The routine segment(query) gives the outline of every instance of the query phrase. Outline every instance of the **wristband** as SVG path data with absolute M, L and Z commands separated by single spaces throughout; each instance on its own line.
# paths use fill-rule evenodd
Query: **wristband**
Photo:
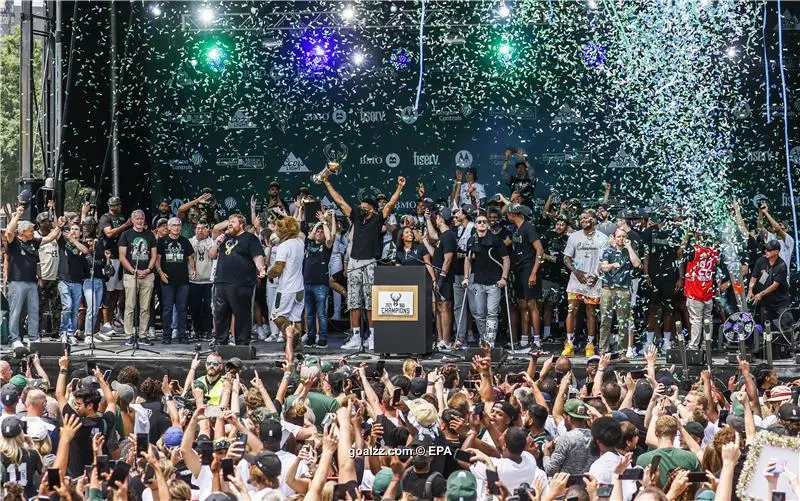
M 67 375 L 68 373 L 68 369 L 62 368 L 60 368 L 59 373 L 61 375 Z
M 168 396 L 165 396 L 166 401 L 173 401 L 174 399 L 175 398 L 171 395 L 166 395 Z

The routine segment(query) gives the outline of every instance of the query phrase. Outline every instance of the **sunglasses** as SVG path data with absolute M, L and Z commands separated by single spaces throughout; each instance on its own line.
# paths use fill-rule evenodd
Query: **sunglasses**
M 206 365 L 209 366 L 220 366 L 221 364 L 221 362 L 206 362 Z
M 488 224 L 488 221 L 486 220 L 476 220 L 475 223 L 478 224 Z

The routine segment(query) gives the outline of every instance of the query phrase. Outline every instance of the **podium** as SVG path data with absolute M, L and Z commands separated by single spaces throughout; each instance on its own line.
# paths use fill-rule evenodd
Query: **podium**
M 424 266 L 377 266 L 374 273 L 374 284 L 372 288 L 372 317 L 374 324 L 374 352 L 389 354 L 427 354 L 431 352 L 434 343 L 432 302 L 433 296 L 432 285 Z

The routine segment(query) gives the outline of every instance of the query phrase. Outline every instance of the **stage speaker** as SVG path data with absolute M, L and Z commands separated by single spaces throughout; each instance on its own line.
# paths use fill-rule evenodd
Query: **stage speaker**
M 704 366 L 704 356 L 702 350 L 694 350 L 686 349 L 686 356 L 687 366 Z M 681 353 L 681 349 L 668 349 L 666 358 L 668 364 L 674 364 L 679 367 L 682 365 Z
M 483 357 L 483 350 L 479 347 L 471 347 L 467 346 L 465 350 L 465 361 L 470 362 L 472 361 L 473 356 L 479 356 Z M 505 351 L 503 348 L 496 347 L 491 349 L 491 360 L 494 364 L 498 362 L 503 358 Z
M 216 350 L 225 361 L 235 357 L 244 360 L 254 360 L 256 356 L 255 346 L 240 346 L 220 345 L 216 346 Z
M 30 353 L 34 353 L 38 352 L 40 358 L 49 357 L 54 357 L 59 358 L 64 355 L 65 347 L 63 343 L 57 342 L 32 342 L 30 345 Z
M 782 343 L 775 343 L 773 342 L 772 346 L 773 356 L 773 360 L 782 359 L 780 360 L 792 358 L 793 354 L 790 346 L 786 344 Z

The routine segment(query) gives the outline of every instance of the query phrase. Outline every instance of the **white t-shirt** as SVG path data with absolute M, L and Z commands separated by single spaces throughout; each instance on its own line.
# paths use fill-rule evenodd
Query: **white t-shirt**
M 601 281 L 599 277 L 599 266 L 604 248 L 608 245 L 608 237 L 600 231 L 595 230 L 592 235 L 587 237 L 583 230 L 578 230 L 569 235 L 564 252 L 564 257 L 571 257 L 575 268 L 598 278 L 594 286 L 580 283 L 572 272 L 567 286 L 567 292 L 594 298 L 599 298 L 601 294 Z
M 59 261 L 59 255 L 58 240 L 45 244 L 43 244 L 38 248 L 42 280 L 52 281 L 57 280 Z M 38 238 L 42 238 L 41 234 L 37 231 L 34 235 Z
M 780 239 L 776 234 L 770 232 L 768 235 L 767 240 L 778 240 L 780 244 L 779 256 L 787 264 L 787 270 L 791 268 L 791 261 L 794 248 L 794 238 L 787 232 L 784 239 Z M 41 254 L 41 247 L 40 252 Z
M 329 262 L 329 274 L 332 276 L 340 271 L 342 271 L 344 267 L 344 257 L 348 250 L 348 236 L 339 234 L 335 236 L 332 248 L 332 253 Z
M 197 237 L 193 235 L 189 240 L 193 248 L 194 252 L 197 273 L 195 278 L 190 280 L 191 283 L 200 284 L 210 284 L 212 275 L 213 261 L 209 256 L 209 251 L 213 245 L 213 240 L 209 237 L 199 242 Z
M 474 194 L 476 200 L 479 201 L 482 199 L 486 198 L 486 194 L 483 184 L 475 182 L 471 184 L 464 181 L 461 185 L 459 195 L 459 206 L 466 204 L 472 205 L 472 200 L 469 194 L 469 190 L 474 186 L 475 187 Z
M 295 460 L 297 456 L 286 451 L 281 450 L 275 453 L 279 458 L 281 462 L 281 472 L 279 478 L 281 492 L 288 497 L 296 492 L 286 484 L 285 477 L 289 468 Z M 296 478 L 308 477 L 309 473 L 308 467 L 305 461 L 301 461 L 298 465 L 297 469 Z
M 284 269 L 278 279 L 277 292 L 284 294 L 295 293 L 304 290 L 303 272 L 304 244 L 303 240 L 299 236 L 285 241 L 279 244 L 276 251 L 276 261 L 285 263 Z
M 607 451 L 591 464 L 589 471 L 597 480 L 600 484 L 613 484 L 613 480 L 614 472 L 620 461 L 622 460 L 623 456 L 615 452 Z M 638 489 L 635 481 L 627 480 L 622 480 L 623 500 L 628 501 L 636 494 Z
M 523 482 L 533 486 L 538 478 L 543 478 L 546 493 L 548 489 L 547 474 L 537 466 L 535 458 L 529 452 L 522 452 L 521 461 L 517 463 L 510 459 L 506 458 L 491 458 L 496 467 L 499 479 L 508 490 L 510 492 L 519 487 Z M 486 466 L 479 462 L 472 465 L 470 469 L 476 478 L 477 486 L 478 500 L 492 499 L 486 488 Z

